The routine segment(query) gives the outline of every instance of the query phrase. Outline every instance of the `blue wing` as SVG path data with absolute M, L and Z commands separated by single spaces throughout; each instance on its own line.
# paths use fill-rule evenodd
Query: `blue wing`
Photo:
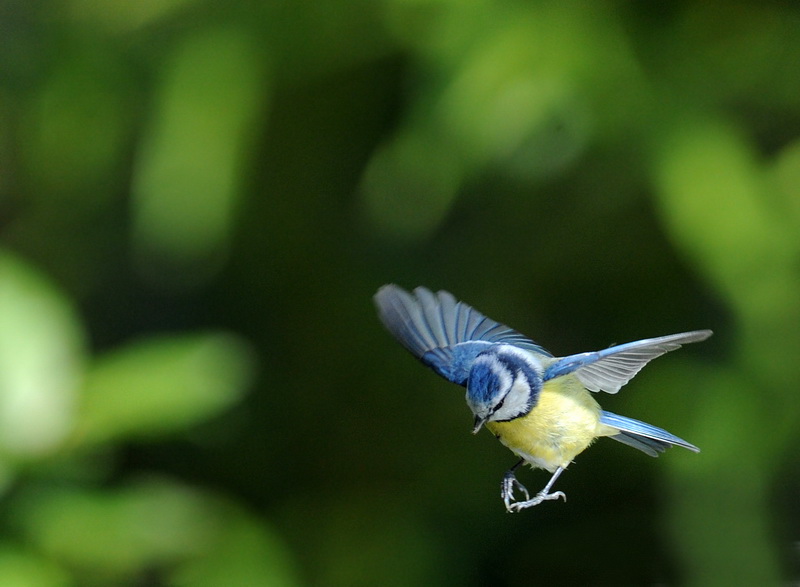
M 487 317 L 463 302 L 457 301 L 449 292 L 440 291 L 436 294 L 420 286 L 410 293 L 391 283 L 379 289 L 374 298 L 381 321 L 400 343 L 416 357 L 443 377 L 460 385 L 465 385 L 471 365 L 477 355 L 493 344 L 501 343 L 514 345 L 520 348 L 549 357 L 550 353 L 520 333 Z
M 700 330 L 633 342 L 611 347 L 601 351 L 578 354 L 558 359 L 545 370 L 544 381 L 573 372 L 587 389 L 594 392 L 603 391 L 610 393 L 617 393 L 621 387 L 627 383 L 651 360 L 679 347 L 683 344 L 705 340 L 713 333 L 709 330 Z
M 620 431 L 619 434 L 609 437 L 615 440 L 638 449 L 654 457 L 663 452 L 670 446 L 680 446 L 695 452 L 700 452 L 696 446 L 662 429 L 640 421 L 602 410 L 600 422 Z

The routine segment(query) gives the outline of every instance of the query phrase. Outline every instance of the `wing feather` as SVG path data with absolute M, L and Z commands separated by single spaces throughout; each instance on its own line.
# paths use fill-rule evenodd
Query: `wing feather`
M 710 330 L 699 330 L 638 341 L 610 347 L 601 351 L 578 354 L 558 359 L 545 370 L 545 380 L 565 375 L 573 372 L 587 389 L 594 392 L 603 391 L 610 393 L 616 393 L 627 383 L 650 361 L 685 344 L 704 340 L 713 334 Z
M 400 343 L 415 356 L 448 380 L 464 385 L 472 362 L 477 354 L 491 344 L 510 344 L 550 358 L 550 353 L 522 334 L 485 316 L 464 302 L 458 301 L 447 291 L 434 292 L 419 286 L 410 293 L 392 283 L 379 289 L 374 298 L 381 321 Z

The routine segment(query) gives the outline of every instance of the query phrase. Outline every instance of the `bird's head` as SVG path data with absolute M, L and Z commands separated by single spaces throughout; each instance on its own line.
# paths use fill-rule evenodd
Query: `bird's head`
M 509 421 L 526 414 L 535 406 L 542 383 L 542 367 L 536 359 L 528 353 L 512 345 L 500 344 L 479 354 L 472 364 L 467 383 L 466 401 L 475 417 L 475 426 L 472 433 L 477 433 L 486 421 Z

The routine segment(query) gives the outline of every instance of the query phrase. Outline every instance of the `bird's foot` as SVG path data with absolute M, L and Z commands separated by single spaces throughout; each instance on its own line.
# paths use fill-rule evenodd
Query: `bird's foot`
M 514 494 L 515 490 L 517 490 L 524 495 L 524 500 L 529 501 L 531 499 L 527 488 L 518 481 L 512 469 L 505 474 L 501 485 L 501 496 L 506 507 L 507 511 L 511 512 L 514 504 L 522 502 L 517 500 Z
M 524 509 L 538 505 L 545 501 L 556 500 L 562 497 L 566 502 L 566 495 L 561 491 L 551 493 L 547 493 L 545 489 L 531 498 L 524 501 L 506 501 L 506 508 L 508 512 L 518 512 Z
M 560 491 L 550 493 L 551 488 L 564 470 L 564 466 L 559 466 L 555 471 L 545 487 L 532 498 L 530 498 L 528 490 L 521 484 L 517 480 L 514 474 L 515 469 L 524 462 L 521 461 L 505 474 L 502 485 L 501 495 L 508 512 L 518 512 L 524 509 L 538 505 L 544 501 L 555 500 L 562 498 L 566 501 L 566 495 Z M 525 500 L 517 500 L 514 495 L 515 489 L 518 489 L 524 494 Z

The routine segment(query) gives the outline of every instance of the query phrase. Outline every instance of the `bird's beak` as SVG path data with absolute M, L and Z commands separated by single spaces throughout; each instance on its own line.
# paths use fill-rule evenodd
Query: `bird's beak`
M 473 434 L 477 434 L 484 424 L 486 420 L 485 418 L 482 418 L 478 416 L 475 416 L 474 422 L 474 426 L 472 432 Z

